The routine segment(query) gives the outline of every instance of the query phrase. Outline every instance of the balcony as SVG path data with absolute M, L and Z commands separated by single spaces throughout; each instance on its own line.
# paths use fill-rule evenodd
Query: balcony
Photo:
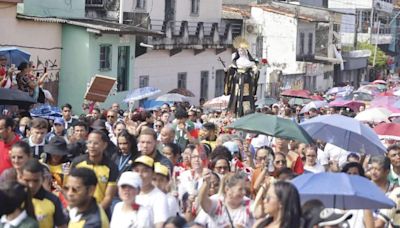
M 183 21 L 171 21 L 167 22 L 163 21 L 152 20 L 150 24 L 150 30 L 156 31 L 164 33 L 165 35 L 161 37 L 150 37 L 148 43 L 154 46 L 154 49 L 176 50 L 178 51 L 184 49 L 194 49 L 196 55 L 208 48 L 220 50 L 224 50 L 227 48 L 232 46 L 232 26 L 229 24 L 223 25 L 216 23 L 193 22 Z

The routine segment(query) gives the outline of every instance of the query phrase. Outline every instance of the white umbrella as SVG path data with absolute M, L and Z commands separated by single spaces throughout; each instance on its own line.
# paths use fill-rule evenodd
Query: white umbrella
M 157 98 L 156 101 L 171 102 L 184 102 L 189 101 L 189 98 L 180 94 L 176 93 L 169 93 L 162 95 Z
M 146 98 L 150 97 L 157 94 L 161 92 L 161 90 L 157 88 L 151 87 L 145 87 L 141 88 L 138 88 L 131 91 L 128 94 L 124 100 L 125 103 L 129 103 Z
M 391 111 L 385 108 L 370 108 L 363 111 L 361 112 L 356 115 L 355 118 L 356 119 L 363 122 L 370 122 L 377 123 L 384 122 L 388 122 L 388 118 L 392 113 Z
M 222 96 L 214 98 L 204 103 L 203 107 L 208 109 L 212 109 L 221 110 L 227 108 L 229 102 L 230 96 L 228 95 L 229 96 L 222 95 Z
M 318 109 L 322 107 L 328 106 L 328 103 L 325 101 L 311 101 L 311 102 L 307 104 L 302 108 L 300 113 L 305 113 L 309 111 L 309 110 L 313 108 Z

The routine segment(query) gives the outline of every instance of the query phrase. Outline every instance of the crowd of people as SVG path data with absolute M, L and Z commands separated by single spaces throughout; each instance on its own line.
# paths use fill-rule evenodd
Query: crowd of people
M 343 172 L 368 178 L 397 203 L 399 194 L 400 156 L 400 146 L 394 143 L 387 148 L 387 155 L 367 156 L 348 152 L 336 146 L 319 142 L 315 145 L 308 145 L 296 141 L 236 131 L 225 127 L 236 119 L 231 113 L 224 111 L 204 113 L 201 108 L 180 103 L 172 105 L 165 104 L 155 111 L 146 111 L 139 108 L 133 111 L 121 110 L 119 104 L 115 103 L 107 110 L 95 108 L 89 115 L 73 116 L 71 104 L 61 106 L 62 116 L 51 120 L 20 115 L 13 118 L 4 116 L 0 118 L 0 210 L 1 214 L 0 227 L 201 227 L 280 227 L 285 228 L 304 227 L 395 227 L 400 224 L 397 208 L 373 210 L 342 210 L 326 208 L 321 201 L 313 200 L 301 204 L 299 193 L 290 180 L 304 173 Z M 285 101 L 257 110 L 265 113 L 299 121 L 320 115 L 337 113 L 336 109 L 313 109 L 300 116 L 297 107 L 289 105 Z

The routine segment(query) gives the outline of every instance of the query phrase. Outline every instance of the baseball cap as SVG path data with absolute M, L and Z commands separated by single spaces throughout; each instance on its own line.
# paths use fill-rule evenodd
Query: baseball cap
M 154 171 L 156 174 L 160 174 L 166 177 L 169 177 L 169 171 L 168 167 L 167 167 L 163 165 L 159 162 L 155 162 L 157 163 L 154 163 Z
M 118 182 L 118 186 L 128 185 L 134 188 L 141 188 L 142 184 L 142 180 L 137 172 L 127 171 L 125 172 L 123 172 L 120 177 Z
M 148 156 L 144 155 L 141 156 L 136 159 L 135 160 L 133 166 L 135 166 L 139 164 L 142 164 L 152 169 L 154 168 L 154 159 Z
M 59 124 L 64 126 L 65 123 L 63 119 L 64 118 L 58 117 L 54 119 L 54 124 Z
M 328 226 L 339 225 L 339 226 L 346 221 L 350 219 L 353 215 L 354 214 L 350 211 L 345 212 L 338 209 L 328 208 L 324 208 L 319 214 L 320 221 L 319 221 L 318 225 L 319 227 Z
M 239 148 L 237 144 L 235 142 L 230 141 L 226 142 L 222 145 L 225 146 L 231 153 L 232 154 L 239 152 Z

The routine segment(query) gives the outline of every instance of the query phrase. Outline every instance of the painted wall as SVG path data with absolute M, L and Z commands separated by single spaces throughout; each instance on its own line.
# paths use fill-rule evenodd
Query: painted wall
M 85 28 L 69 25 L 65 25 L 63 31 L 63 47 L 62 58 L 64 66 L 61 72 L 60 89 L 60 104 L 68 102 L 73 106 L 76 113 L 80 113 L 82 111 L 81 107 L 84 100 L 84 95 L 90 82 L 92 77 L 97 74 L 117 78 L 118 50 L 118 46 L 130 46 L 130 63 L 129 78 L 132 78 L 134 70 L 133 69 L 134 64 L 135 40 L 135 36 L 123 36 L 107 34 L 100 36 L 87 32 Z M 100 44 L 112 44 L 111 71 L 100 71 L 99 66 Z M 116 90 L 112 90 L 109 96 L 105 102 L 100 104 L 100 107 L 109 107 L 112 102 L 121 102 L 128 92 L 120 92 L 116 93 Z M 132 81 L 129 82 L 129 89 L 133 88 Z M 81 42 L 76 42 L 78 40 Z
M 146 2 L 145 9 L 140 9 L 136 8 L 137 0 L 125 0 L 124 5 L 124 12 L 146 12 L 150 14 L 150 18 L 153 20 L 164 20 L 165 0 L 147 0 Z
M 50 90 L 56 99 L 58 91 L 58 83 L 59 73 L 61 66 L 61 34 L 62 32 L 61 25 L 54 23 L 45 23 L 16 19 L 16 4 L 0 3 L 0 27 L 1 31 L 8 31 L 1 34 L 0 37 L 0 47 L 9 46 L 15 46 L 31 54 L 30 60 L 33 62 L 37 70 L 42 73 L 45 66 L 47 66 L 50 77 L 43 87 Z
M 270 66 L 268 70 L 270 72 L 273 70 L 281 70 L 283 74 L 295 74 L 304 73 L 304 70 L 296 60 L 297 23 L 297 20 L 291 17 L 273 13 L 265 12 L 261 9 L 256 7 L 252 7 L 251 12 L 251 17 L 255 22 L 263 27 L 262 34 L 265 38 L 264 43 L 264 47 L 266 54 L 266 58 L 268 59 Z
M 222 13 L 222 0 L 199 0 L 199 15 L 191 15 L 191 0 L 176 0 L 176 21 L 203 22 L 220 22 Z
M 23 6 L 24 10 L 24 14 L 33 16 L 52 17 L 52 16 L 57 17 L 80 18 L 84 17 L 85 13 L 85 0 L 24 0 Z
M 63 68 L 61 69 L 59 93 L 59 104 L 70 103 L 73 107 L 75 113 L 81 113 L 81 105 L 83 101 L 83 97 L 86 90 L 86 85 L 88 81 L 90 69 L 88 66 L 90 65 L 89 50 L 89 35 L 84 28 L 70 25 L 64 25 L 62 33 L 63 42 L 62 59 Z
M 217 60 L 220 56 L 228 66 L 231 61 L 231 57 L 232 53 L 230 49 L 218 55 L 215 54 L 215 50 L 207 49 L 207 50 L 197 55 L 193 55 L 193 50 L 185 50 L 171 57 L 169 55 L 169 51 L 151 51 L 144 55 L 137 57 L 135 61 L 135 69 L 134 86 L 136 89 L 139 85 L 139 77 L 143 75 L 149 75 L 149 85 L 160 89 L 163 94 L 177 87 L 178 72 L 187 72 L 187 89 L 193 92 L 196 96 L 189 101 L 193 104 L 197 104 L 200 97 L 200 71 L 209 71 L 208 96 L 209 99 L 213 98 L 215 94 L 215 71 L 224 68 Z

